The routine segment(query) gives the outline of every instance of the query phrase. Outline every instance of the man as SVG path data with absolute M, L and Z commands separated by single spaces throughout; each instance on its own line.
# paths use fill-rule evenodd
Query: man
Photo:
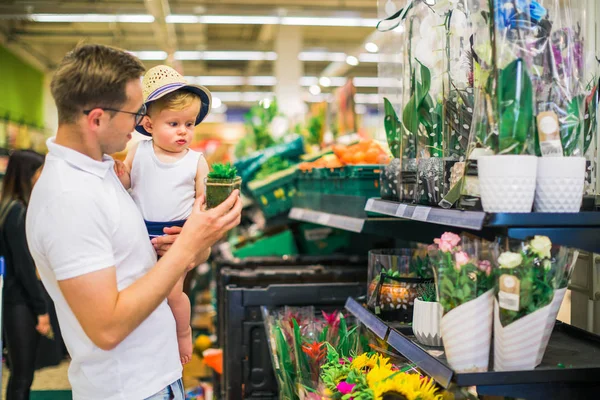
M 241 204 L 237 190 L 219 207 L 205 212 L 199 200 L 184 227 L 164 230 L 169 235 L 149 241 L 144 222 L 135 204 L 114 173 L 114 161 L 105 155 L 124 150 L 134 128 L 145 114 L 140 77 L 145 70 L 139 60 L 124 51 L 100 45 L 86 45 L 77 48 L 65 56 L 50 85 L 58 110 L 59 126 L 56 137 L 48 141 L 49 152 L 42 174 L 33 191 L 27 214 L 27 235 L 29 246 L 43 282 L 55 303 L 63 335 L 72 359 L 69 374 L 74 399 L 101 400 L 183 399 L 180 363 L 174 319 L 165 299 L 177 281 L 189 267 L 206 261 L 211 246 L 240 221 Z M 156 251 L 162 256 L 157 263 Z

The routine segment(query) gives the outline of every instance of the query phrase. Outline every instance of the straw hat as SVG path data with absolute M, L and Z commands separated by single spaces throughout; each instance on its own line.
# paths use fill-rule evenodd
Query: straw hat
M 203 86 L 190 84 L 186 81 L 182 75 L 172 68 L 164 65 L 159 65 L 148 70 L 142 81 L 144 102 L 147 106 L 152 102 L 168 94 L 180 89 L 189 91 L 199 96 L 201 101 L 201 105 L 200 112 L 196 119 L 195 125 L 200 124 L 210 111 L 212 99 L 210 91 Z M 137 125 L 136 130 L 144 135 L 151 136 L 141 125 Z

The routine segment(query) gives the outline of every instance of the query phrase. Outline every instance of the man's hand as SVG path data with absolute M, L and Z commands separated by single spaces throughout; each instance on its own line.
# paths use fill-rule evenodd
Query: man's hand
M 192 213 L 185 224 L 183 228 L 174 227 L 165 229 L 166 236 L 158 237 L 151 240 L 158 254 L 162 256 L 174 245 L 177 239 L 179 247 L 185 249 L 193 249 L 195 253 L 194 258 L 194 266 L 205 262 L 209 254 L 207 250 L 218 241 L 230 230 L 239 224 L 241 219 L 242 204 L 239 195 L 239 191 L 235 190 L 222 204 L 210 210 L 206 210 L 204 204 L 204 196 L 200 196 L 194 205 Z

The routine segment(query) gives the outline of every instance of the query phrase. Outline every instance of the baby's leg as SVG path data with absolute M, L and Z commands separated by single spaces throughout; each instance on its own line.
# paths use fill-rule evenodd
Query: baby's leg
M 183 291 L 184 274 L 180 279 L 171 292 L 167 299 L 175 319 L 176 323 L 179 351 L 182 364 L 185 364 L 191 360 L 193 348 L 192 347 L 192 335 L 190 323 L 191 315 L 191 306 L 190 301 L 186 294 Z

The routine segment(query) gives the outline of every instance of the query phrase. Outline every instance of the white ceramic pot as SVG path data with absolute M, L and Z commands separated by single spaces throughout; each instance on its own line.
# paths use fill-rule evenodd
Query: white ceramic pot
M 586 159 L 583 157 L 539 157 L 538 161 L 536 191 L 534 208 L 536 212 L 575 213 L 580 211 L 583 196 L 586 168 Z
M 537 157 L 526 155 L 495 155 L 478 157 L 478 171 L 482 205 L 485 212 L 525 213 L 531 212 L 534 200 L 536 186 L 537 164 Z
M 441 304 L 437 302 L 426 302 L 415 298 L 413 316 L 413 332 L 418 342 L 424 345 L 437 347 L 442 346 L 442 340 L 440 324 L 443 312 Z

